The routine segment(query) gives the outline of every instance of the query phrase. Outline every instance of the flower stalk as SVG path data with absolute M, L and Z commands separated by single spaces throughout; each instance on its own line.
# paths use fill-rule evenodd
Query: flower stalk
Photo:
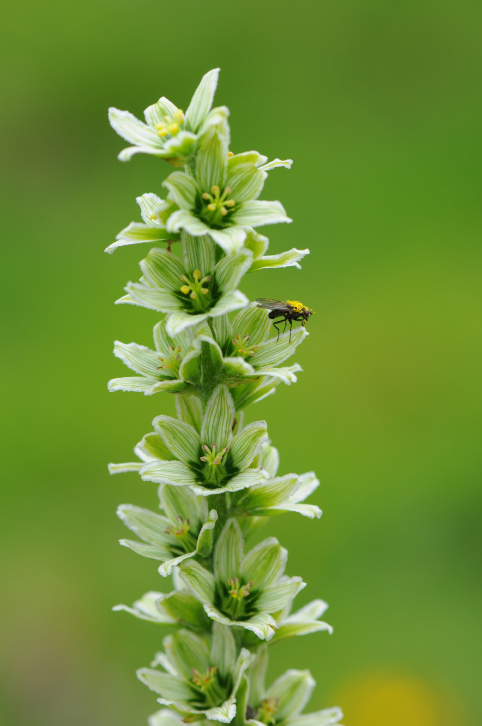
M 205 74 L 185 113 L 164 97 L 145 110 L 145 124 L 126 111 L 109 110 L 112 127 L 133 145 L 119 154 L 123 162 L 142 152 L 169 162 L 171 171 L 160 185 L 167 191 L 165 200 L 151 192 L 138 198 L 143 222 L 131 222 L 105 251 L 111 253 L 120 246 L 143 243 L 154 245 L 140 264 L 142 275 L 138 282 L 129 282 L 117 303 L 149 308 L 162 316 L 153 331 L 154 347 L 116 341 L 114 353 L 137 375 L 110 380 L 109 389 L 153 394 L 163 392 L 175 395 L 176 417 L 160 414 L 152 421 L 152 428 L 134 448 L 137 461 L 109 465 L 110 473 L 137 472 L 142 480 L 158 485 L 159 511 L 153 511 L 128 504 L 119 506 L 118 516 L 137 538 L 120 540 L 132 552 L 158 561 L 159 576 L 173 579 L 170 593 L 149 592 L 132 605 L 113 608 L 172 629 L 149 667 L 138 670 L 138 678 L 155 693 L 162 708 L 148 718 L 149 726 L 170 726 L 197 721 L 231 723 L 237 726 L 331 726 L 343 717 L 338 707 L 303 715 L 315 683 L 308 671 L 289 670 L 269 687 L 264 687 L 270 645 L 288 638 L 331 629 L 320 617 L 328 605 L 317 599 L 292 614 L 294 598 L 306 585 L 300 577 L 286 575 L 287 552 L 273 536 L 250 548 L 249 540 L 274 514 L 295 513 L 311 518 L 322 516 L 318 506 L 304 502 L 319 484 L 314 473 L 278 475 L 279 453 L 269 440 L 266 421 L 244 422 L 244 408 L 276 392 L 279 383 L 294 384 L 299 364 L 283 365 L 309 335 L 304 326 L 280 335 L 270 335 L 273 316 L 267 308 L 251 303 L 239 287 L 245 274 L 265 269 L 298 265 L 310 251 L 293 249 L 277 255 L 266 255 L 270 241 L 256 230 L 261 226 L 291 222 L 280 202 L 259 200 L 270 169 L 291 166 L 291 160 L 272 160 L 254 151 L 235 154 L 230 150 L 229 110 L 225 107 L 212 108 L 219 68 Z

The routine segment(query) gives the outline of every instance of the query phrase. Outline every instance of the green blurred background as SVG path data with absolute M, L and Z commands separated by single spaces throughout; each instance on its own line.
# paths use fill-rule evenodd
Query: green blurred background
M 481 283 L 481 154 L 482 6 L 471 0 L 334 0 L 199 2 L 17 0 L 4 6 L 2 54 L 3 348 L 3 476 L 0 638 L 2 642 L 0 723 L 12 726 L 133 726 L 157 708 L 154 695 L 135 679 L 134 668 L 148 664 L 164 633 L 155 626 L 109 610 L 116 602 L 131 602 L 148 589 L 168 589 L 153 564 L 116 544 L 125 532 L 114 511 L 122 501 L 155 507 L 155 487 L 130 474 L 109 479 L 106 462 L 127 460 L 155 414 L 173 412 L 173 398 L 106 392 L 106 381 L 127 371 L 112 355 L 113 339 L 149 344 L 155 313 L 112 305 L 128 279 L 138 279 L 137 263 L 148 247 L 118 250 L 111 258 L 102 252 L 122 227 L 139 216 L 134 197 L 145 192 L 163 193 L 160 184 L 171 168 L 154 158 L 136 156 L 128 165 L 115 160 L 124 143 L 107 125 L 109 104 L 138 114 L 163 94 L 185 109 L 202 74 L 218 64 L 223 69 L 215 103 L 230 106 L 234 152 L 255 148 L 270 157 L 294 158 L 293 169 L 272 171 L 263 198 L 281 199 L 295 224 L 268 229 L 272 254 L 292 246 L 312 249 L 302 270 L 261 271 L 243 281 L 247 295 L 300 299 L 318 312 L 308 325 L 312 336 L 295 357 L 304 368 L 298 383 L 250 409 L 249 417 L 268 419 L 272 441 L 282 449 L 281 473 L 316 469 L 322 483 L 313 500 L 325 510 L 320 522 L 285 516 L 272 521 L 263 533 L 277 535 L 290 551 L 289 571 L 308 580 L 298 603 L 321 596 L 331 604 L 326 619 L 335 626 L 335 635 L 319 634 L 282 644 L 272 651 L 272 677 L 289 667 L 310 668 L 318 683 L 310 710 L 340 703 L 348 726 L 453 726 L 482 723 L 480 677 L 481 607 Z

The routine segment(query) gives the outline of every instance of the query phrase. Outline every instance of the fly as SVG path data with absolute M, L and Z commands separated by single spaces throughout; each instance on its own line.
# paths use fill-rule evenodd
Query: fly
M 284 332 L 286 328 L 286 324 L 290 322 L 290 343 L 291 339 L 292 321 L 300 321 L 304 327 L 309 317 L 314 312 L 299 301 L 284 301 L 272 299 L 259 298 L 256 300 L 259 308 L 271 310 L 268 317 L 273 320 L 273 324 L 277 331 L 279 340 L 280 331 L 278 325 L 284 320 Z M 274 319 L 281 318 L 278 320 Z

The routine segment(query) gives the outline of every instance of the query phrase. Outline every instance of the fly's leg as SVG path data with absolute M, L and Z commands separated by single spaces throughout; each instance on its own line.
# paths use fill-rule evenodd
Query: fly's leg
M 292 321 L 290 317 L 290 334 L 289 341 L 291 344 L 291 339 L 292 325 Z
M 280 331 L 278 327 L 278 325 L 282 320 L 278 321 L 278 324 L 273 319 L 273 325 L 276 329 L 278 334 L 277 339 L 278 341 L 279 339 Z

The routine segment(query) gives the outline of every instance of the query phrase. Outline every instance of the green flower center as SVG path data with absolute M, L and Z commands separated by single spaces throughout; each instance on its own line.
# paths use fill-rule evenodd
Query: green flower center
M 201 196 L 203 202 L 202 206 L 201 215 L 211 226 L 224 226 L 228 220 L 229 213 L 233 211 L 236 203 L 234 199 L 230 198 L 231 191 L 231 187 L 226 187 L 222 192 L 219 186 L 215 185 L 210 188 L 210 193 L 204 192 Z
M 262 702 L 257 714 L 257 719 L 268 726 L 275 722 L 275 715 L 279 708 L 279 698 L 265 698 Z
M 188 518 L 184 519 L 180 514 L 176 521 L 176 525 L 169 525 L 163 532 L 176 538 L 186 552 L 194 551 L 197 545 L 197 539 L 190 531 L 190 519 Z
M 181 275 L 180 279 L 184 284 L 179 288 L 186 301 L 192 301 L 191 306 L 195 312 L 202 312 L 210 305 L 211 301 L 209 294 L 209 289 L 208 285 L 211 280 L 211 276 L 202 277 L 201 270 L 194 270 L 191 277 L 185 274 Z
M 181 355 L 181 345 L 174 349 L 174 346 L 170 345 L 168 351 L 169 349 L 169 355 L 163 356 L 159 356 L 159 360 L 161 365 L 157 367 L 157 370 L 162 370 L 171 369 L 177 378 L 179 370 Z
M 223 605 L 222 609 L 225 614 L 235 620 L 243 619 L 243 616 L 246 616 L 247 604 L 254 583 L 250 580 L 243 584 L 237 576 L 227 580 L 228 587 L 227 592 L 223 599 Z
M 213 707 L 221 704 L 225 698 L 225 694 L 219 684 L 217 677 L 217 667 L 211 667 L 202 675 L 199 670 L 194 667 L 191 671 L 193 676 L 192 678 L 192 682 L 198 691 L 199 690 L 204 695 L 209 706 Z
M 260 345 L 248 346 L 247 344 L 250 339 L 250 335 L 245 335 L 242 337 L 236 333 L 232 341 L 234 349 L 231 356 L 241 356 L 245 358 L 248 356 L 255 356 L 258 349 Z
M 168 115 L 165 115 L 162 122 L 155 124 L 155 127 L 160 137 L 165 138 L 176 136 L 179 132 L 184 121 L 184 115 L 182 110 L 178 109 L 172 116 Z

